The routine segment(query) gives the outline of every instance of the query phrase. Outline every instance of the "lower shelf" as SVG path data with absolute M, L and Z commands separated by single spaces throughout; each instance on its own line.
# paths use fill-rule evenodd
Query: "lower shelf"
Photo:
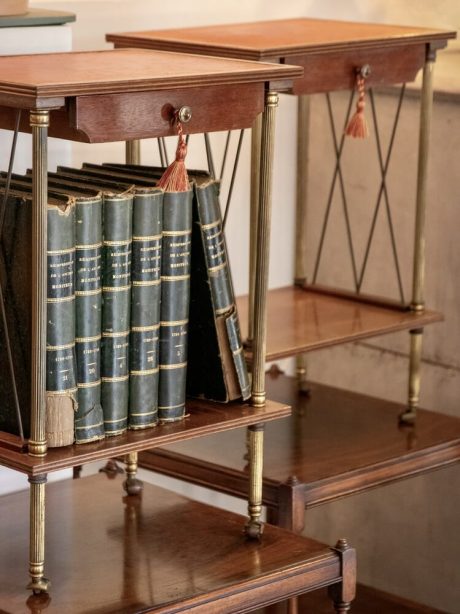
M 416 423 L 413 427 L 400 427 L 398 417 L 404 407 L 398 404 L 317 384 L 312 384 L 310 397 L 298 393 L 296 379 L 281 375 L 267 375 L 267 390 L 270 397 L 289 403 L 294 410 L 288 419 L 267 425 L 264 464 L 264 503 L 276 509 L 284 496 L 284 504 L 302 506 L 299 518 L 303 519 L 303 506 L 323 503 L 353 493 L 440 467 L 460 460 L 460 419 L 424 410 L 419 411 Z M 244 496 L 247 491 L 247 466 L 244 434 L 238 430 L 209 437 L 199 442 L 190 441 L 140 454 L 141 466 L 238 496 Z
M 389 594 L 363 585 L 358 584 L 356 597 L 352 604 L 351 613 L 354 614 L 443 614 L 441 611 L 404 599 Z M 298 614 L 331 614 L 330 601 L 325 590 L 321 589 L 301 596 L 298 601 Z M 258 610 L 255 614 L 288 614 L 288 604 L 285 602 Z
M 127 454 L 187 439 L 219 432 L 225 430 L 278 419 L 289 415 L 290 409 L 286 404 L 267 401 L 265 407 L 255 408 L 246 403 L 235 402 L 225 404 L 192 399 L 188 399 L 186 406 L 188 416 L 182 421 L 160 425 L 151 429 L 128 431 L 122 435 L 107 438 L 97 442 L 49 449 L 46 456 L 42 458 L 31 457 L 25 452 L 15 448 L 9 443 L 0 441 L 0 464 L 31 475 L 37 475 L 80 465 L 94 461 Z
M 47 613 L 72 614 L 169 612 L 208 612 L 213 613 L 246 612 L 316 588 L 340 582 L 342 573 L 339 553 L 319 543 L 267 524 L 261 543 L 246 540 L 242 531 L 244 519 L 240 516 L 189 500 L 174 493 L 146 484 L 141 497 L 122 497 L 121 478 L 110 480 L 101 474 L 93 477 L 54 483 L 47 487 L 46 575 L 51 579 L 50 594 L 30 597 L 25 589 L 28 557 L 28 492 L 7 495 L 0 499 L 1 519 L 0 581 L 1 613 L 8 614 L 31 611 L 37 614 L 47 605 Z
M 327 291 L 289 286 L 268 291 L 267 308 L 267 360 L 270 361 L 317 349 L 399 331 L 416 329 L 443 319 L 440 313 L 428 310 L 418 314 L 391 304 L 364 302 L 351 295 L 347 297 L 335 295 Z M 245 336 L 247 332 L 248 296 L 244 296 L 237 299 L 242 331 Z

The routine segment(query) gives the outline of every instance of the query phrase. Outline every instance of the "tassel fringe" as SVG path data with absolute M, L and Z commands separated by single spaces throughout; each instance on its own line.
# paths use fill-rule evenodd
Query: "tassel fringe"
M 355 113 L 350 120 L 345 132 L 347 136 L 350 136 L 356 138 L 367 138 L 369 135 L 368 125 L 364 114 L 365 104 L 365 78 L 358 72 L 356 79 L 356 83 L 358 91 L 358 100 Z
M 166 191 L 171 192 L 184 192 L 189 190 L 189 181 L 187 172 L 184 161 L 187 153 L 187 147 L 181 123 L 177 122 L 179 136 L 175 159 L 164 172 L 157 185 Z

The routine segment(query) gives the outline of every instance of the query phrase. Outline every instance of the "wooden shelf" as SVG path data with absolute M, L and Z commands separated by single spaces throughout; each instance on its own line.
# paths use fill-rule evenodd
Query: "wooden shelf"
M 1 517 L 0 586 L 2 613 L 41 612 L 48 601 L 47 613 L 69 614 L 122 612 L 126 614 L 141 612 L 217 612 L 221 614 L 246 611 L 320 587 L 338 583 L 342 578 L 340 554 L 324 545 L 267 524 L 262 542 L 246 540 L 242 531 L 244 519 L 240 516 L 189 500 L 174 493 L 146 484 L 141 497 L 122 497 L 121 478 L 110 480 L 101 475 L 51 484 L 47 491 L 48 514 L 47 531 L 47 569 L 54 581 L 48 594 L 28 598 L 24 585 L 24 575 L 28 552 L 28 492 L 23 492 L 1 497 Z M 350 562 L 344 573 L 354 572 L 354 561 Z
M 352 604 L 351 612 L 354 614 L 444 614 L 440 611 L 390 594 L 373 588 L 358 584 L 356 597 Z M 331 607 L 326 588 L 315 591 L 301 596 L 298 601 L 298 610 L 299 614 L 331 614 Z M 256 611 L 254 614 L 288 614 L 288 609 L 287 602 L 282 602 Z
M 440 313 L 427 310 L 419 315 L 405 309 L 367 303 L 356 299 L 340 297 L 325 293 L 290 286 L 268 291 L 267 336 L 267 360 L 274 360 L 318 349 L 399 331 L 419 328 L 432 323 L 442 321 L 443 317 Z M 247 295 L 237 300 L 243 335 L 247 334 L 247 324 L 248 304 Z
M 294 475 L 297 480 L 295 488 L 302 510 L 299 522 L 303 521 L 303 507 L 318 504 L 453 463 L 460 459 L 460 419 L 420 409 L 415 427 L 401 427 L 397 419 L 404 406 L 379 399 L 317 384 L 311 384 L 311 396 L 298 394 L 296 380 L 282 375 L 277 377 L 267 376 L 267 390 L 271 398 L 282 399 L 293 407 L 291 418 L 272 425 L 267 425 L 264 464 L 264 502 L 272 508 L 278 508 L 284 487 Z M 235 431 L 212 436 L 198 443 L 186 442 L 163 449 L 140 454 L 141 466 L 235 495 L 244 497 L 247 487 L 247 467 L 243 432 Z
M 185 420 L 174 423 L 164 424 L 153 428 L 140 431 L 130 431 L 120 436 L 108 438 L 100 442 L 49 449 L 45 458 L 33 458 L 26 453 L 16 450 L 11 447 L 0 447 L 0 464 L 31 475 L 38 475 L 95 461 L 155 447 L 187 439 L 215 433 L 226 430 L 281 418 L 289 415 L 290 410 L 287 405 L 269 401 L 264 408 L 255 408 L 246 403 L 238 403 L 222 404 L 196 400 L 187 400 L 186 412 L 190 414 Z

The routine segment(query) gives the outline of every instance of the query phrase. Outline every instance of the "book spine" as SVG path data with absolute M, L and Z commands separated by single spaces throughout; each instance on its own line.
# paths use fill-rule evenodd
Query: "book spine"
M 180 420 L 185 414 L 186 369 L 187 365 L 187 336 L 190 288 L 191 236 L 192 214 L 192 190 L 185 192 L 165 192 L 163 203 L 163 238 L 161 284 L 162 283 L 160 341 L 159 419 L 164 422 Z
M 121 434 L 127 429 L 128 421 L 129 386 L 129 350 L 131 283 L 132 210 L 133 204 L 132 195 L 111 196 L 104 195 L 103 204 L 104 235 L 103 242 L 103 273 L 102 344 L 102 378 L 101 395 L 104 418 L 105 435 L 111 436 Z
M 218 186 L 215 182 L 196 187 L 198 214 L 202 237 L 214 311 L 216 318 L 222 316 L 226 318 L 226 328 L 236 374 L 243 400 L 249 398 L 250 394 L 249 376 L 243 352 L 243 348 L 230 271 L 227 256 L 227 250 L 222 225 L 218 194 Z
M 251 394 L 251 387 L 244 354 L 244 350 L 242 342 L 238 316 L 235 309 L 225 320 L 228 339 L 231 351 L 242 398 L 245 400 L 249 398 Z
M 133 203 L 132 272 L 132 289 L 130 353 L 130 380 L 129 429 L 140 429 L 155 426 L 158 421 L 159 350 L 160 309 L 161 289 L 161 261 L 163 192 L 159 190 L 145 192 L 137 191 Z
M 46 434 L 49 447 L 58 447 L 72 444 L 74 440 L 74 413 L 77 406 L 76 397 L 77 390 L 76 379 L 75 334 L 75 203 L 70 201 L 64 206 L 47 205 L 48 225 L 47 254 L 48 275 L 47 280 L 47 333 L 46 362 L 47 366 L 46 383 L 46 407 L 47 413 Z
M 76 343 L 77 368 L 78 408 L 75 418 L 75 443 L 84 443 L 104 439 L 104 421 L 101 403 L 101 344 L 102 272 L 102 198 L 93 199 L 77 200 L 76 205 Z

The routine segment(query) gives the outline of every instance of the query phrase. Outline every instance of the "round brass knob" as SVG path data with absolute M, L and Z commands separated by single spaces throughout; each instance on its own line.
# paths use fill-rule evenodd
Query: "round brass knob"
M 186 123 L 190 121 L 192 117 L 192 112 L 191 108 L 187 106 L 183 106 L 178 110 L 177 115 L 178 120 L 182 123 Z

